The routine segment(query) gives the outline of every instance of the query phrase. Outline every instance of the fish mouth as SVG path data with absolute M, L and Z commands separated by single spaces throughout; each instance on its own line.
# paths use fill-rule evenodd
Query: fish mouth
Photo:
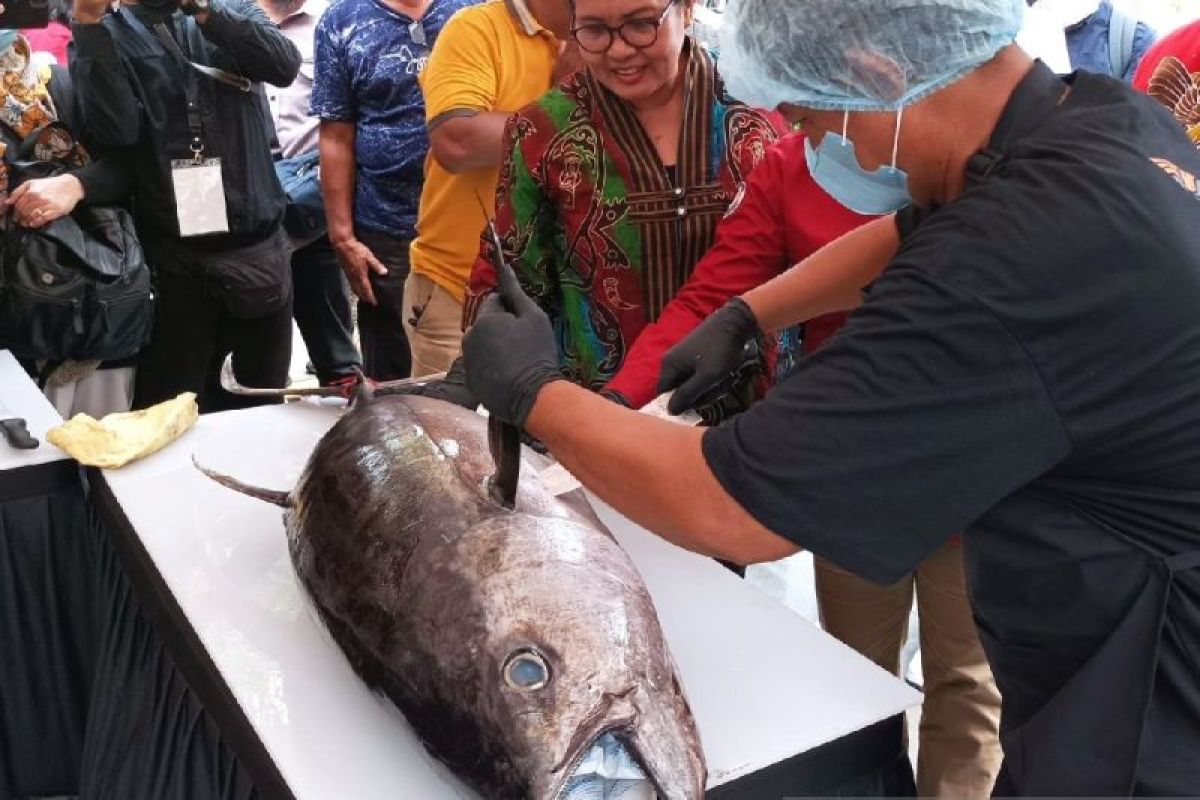
M 566 771 L 567 776 L 555 796 L 555 800 L 653 800 L 666 796 L 646 769 L 635 747 L 620 726 L 610 726 L 599 733 L 575 758 Z

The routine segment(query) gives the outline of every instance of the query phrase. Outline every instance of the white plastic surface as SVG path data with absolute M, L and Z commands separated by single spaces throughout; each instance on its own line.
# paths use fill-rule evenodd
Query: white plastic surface
M 0 350 L 0 419 L 12 417 L 25 418 L 30 434 L 40 442 L 40 446 L 32 450 L 21 450 L 10 447 L 4 439 L 0 436 L 0 470 L 4 470 L 46 463 L 67 458 L 63 452 L 46 442 L 45 437 L 46 431 L 62 423 L 62 419 L 52 405 L 29 378 L 13 356 L 7 350 Z
M 106 475 L 124 511 L 295 795 L 302 800 L 377 797 L 431 799 L 475 797 L 426 753 L 394 706 L 368 693 L 319 622 L 297 582 L 287 554 L 280 509 L 219 487 L 191 467 L 192 454 L 204 465 L 265 488 L 288 489 L 294 484 L 314 444 L 337 417 L 339 409 L 299 403 L 202 417 L 193 429 L 157 455 Z M 920 702 L 917 693 L 712 562 L 660 541 L 597 502 L 597 510 L 640 568 L 653 597 L 704 738 L 712 785 L 719 785 L 878 721 Z

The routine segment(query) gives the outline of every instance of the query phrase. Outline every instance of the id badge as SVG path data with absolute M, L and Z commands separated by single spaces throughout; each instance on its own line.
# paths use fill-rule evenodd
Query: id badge
M 228 221 L 220 158 L 192 160 L 174 160 L 171 164 L 171 170 L 180 236 L 186 237 L 229 232 Z

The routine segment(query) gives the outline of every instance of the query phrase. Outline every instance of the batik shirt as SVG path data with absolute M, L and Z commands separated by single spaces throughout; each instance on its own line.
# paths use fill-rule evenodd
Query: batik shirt
M 763 159 L 766 148 L 777 136 L 766 116 L 728 98 L 708 54 L 689 43 L 685 78 L 685 104 L 677 164 L 666 169 L 632 109 L 586 71 L 577 74 L 513 117 L 509 124 L 510 152 L 503 167 L 497 195 L 496 223 L 506 259 L 513 265 L 525 289 L 549 314 L 556 333 L 564 375 L 591 389 L 602 388 L 622 364 L 628 350 L 646 325 L 654 321 L 713 242 L 714 230 L 749 172 Z M 496 284 L 491 249 L 485 238 L 469 284 L 465 320 L 472 321 L 481 300 Z
M 315 38 L 315 73 L 309 113 L 324 120 L 356 123 L 356 190 L 354 216 L 357 225 L 404 239 L 413 237 L 423 178 L 424 159 L 429 148 L 423 98 L 417 79 L 444 24 L 459 9 L 474 4 L 475 0 L 434 0 L 418 22 L 385 6 L 380 0 L 341 0 L 330 7 L 318 23 Z

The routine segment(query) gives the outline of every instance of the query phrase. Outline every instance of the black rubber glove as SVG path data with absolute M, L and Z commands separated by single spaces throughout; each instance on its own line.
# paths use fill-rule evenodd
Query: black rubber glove
M 420 384 L 413 383 L 395 387 L 389 387 L 380 394 L 417 395 L 445 401 L 473 411 L 479 406 L 479 402 L 467 384 L 463 359 L 460 355 L 452 364 L 444 378 L 433 380 Z
M 507 423 L 523 427 L 540 389 L 552 381 L 564 379 L 559 367 L 558 350 L 549 317 L 523 291 L 510 267 L 502 264 L 497 270 L 499 281 L 499 290 L 484 301 L 474 325 L 464 338 L 463 351 L 468 386 L 488 411 Z
M 748 347 L 756 344 L 761 352 L 762 335 L 755 317 L 748 305 L 739 298 L 734 298 L 710 316 L 682 341 L 669 350 L 663 358 L 657 392 L 661 394 L 674 389 L 675 393 L 668 404 L 670 414 L 679 414 L 712 401 L 714 397 L 728 391 L 728 384 L 747 360 Z

